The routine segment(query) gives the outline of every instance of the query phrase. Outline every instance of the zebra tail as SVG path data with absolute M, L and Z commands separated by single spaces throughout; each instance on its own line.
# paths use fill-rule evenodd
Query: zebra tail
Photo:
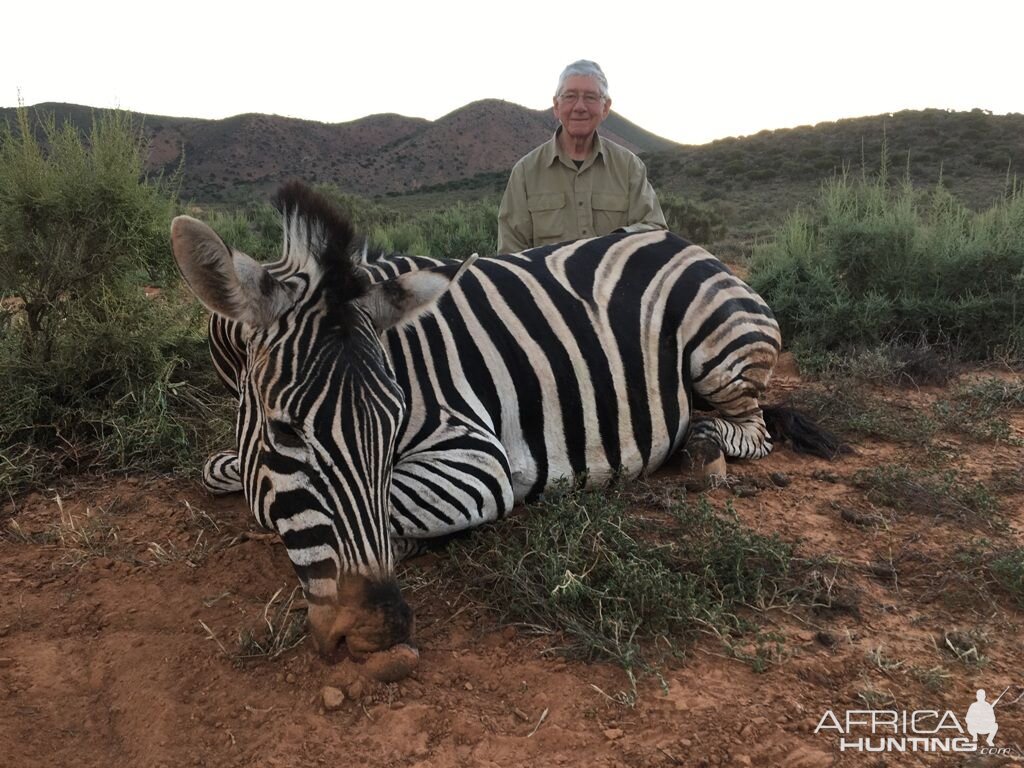
M 821 427 L 809 417 L 790 407 L 782 405 L 762 406 L 764 420 L 773 442 L 789 442 L 794 451 L 811 454 L 825 459 L 832 460 L 842 453 L 851 453 L 852 449 L 848 445 L 841 443 L 837 436 Z

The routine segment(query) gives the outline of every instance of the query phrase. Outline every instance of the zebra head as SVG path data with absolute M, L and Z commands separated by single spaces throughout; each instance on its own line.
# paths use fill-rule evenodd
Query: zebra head
M 238 352 L 238 459 L 242 490 L 257 521 L 280 534 L 308 599 L 311 631 L 321 653 L 331 657 L 342 639 L 357 657 L 411 640 L 412 615 L 396 584 L 389 521 L 389 496 L 396 440 L 404 418 L 405 400 L 379 338 L 385 329 L 408 320 L 435 302 L 459 273 L 452 267 L 416 271 L 372 285 L 353 250 L 353 232 L 348 222 L 322 198 L 297 182 L 282 187 L 276 202 L 284 217 L 283 258 L 266 266 L 231 248 L 208 226 L 186 215 L 175 218 L 171 231 L 174 256 L 187 285 L 209 310 L 225 319 L 225 333 L 245 345 Z

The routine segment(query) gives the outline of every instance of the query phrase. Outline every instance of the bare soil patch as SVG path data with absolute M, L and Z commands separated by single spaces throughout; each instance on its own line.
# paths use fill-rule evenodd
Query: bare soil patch
M 302 632 L 300 598 L 285 607 L 296 583 L 283 546 L 255 528 L 241 498 L 214 499 L 192 484 L 165 478 L 92 479 L 10 501 L 0 508 L 0 764 L 7 766 L 291 766 L 308 765 L 427 766 L 657 766 L 1002 765 L 1011 757 L 841 753 L 835 731 L 814 732 L 827 709 L 841 717 L 850 709 L 952 710 L 962 721 L 978 687 L 1003 698 L 997 708 L 1000 748 L 1024 747 L 1024 607 L 987 569 L 994 553 L 1022 546 L 1024 496 L 1022 448 L 1007 442 L 983 443 L 944 433 L 928 447 L 858 439 L 855 453 L 832 463 L 779 449 L 764 461 L 730 465 L 748 492 L 712 491 L 716 504 L 730 498 L 744 525 L 797 543 L 805 590 L 792 604 L 756 617 L 762 628 L 730 649 L 710 635 L 655 677 L 641 679 L 633 703 L 627 676 L 614 666 L 569 662 L 552 653 L 559 639 L 499 625 L 444 569 L 445 552 L 413 560 L 402 572 L 404 588 L 417 617 L 420 664 L 413 677 L 388 685 L 362 686 L 347 676 L 345 664 L 325 667 Z M 862 484 L 872 471 L 896 465 L 920 467 L 934 461 L 990 488 L 999 506 L 993 516 L 941 515 L 908 503 L 881 504 Z M 945 391 L 937 389 L 884 394 L 901 408 L 924 409 Z M 659 492 L 684 493 L 680 477 L 666 471 L 651 481 Z M 1024 438 L 1024 413 L 1011 414 L 1012 436 Z

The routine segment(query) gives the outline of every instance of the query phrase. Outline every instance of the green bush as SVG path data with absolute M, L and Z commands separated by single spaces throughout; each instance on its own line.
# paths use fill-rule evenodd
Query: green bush
M 951 348 L 960 359 L 979 360 L 995 356 L 1024 361 L 1024 306 L 1020 306 L 1024 277 L 1024 193 L 1014 192 L 985 213 L 971 213 L 941 186 L 926 194 L 914 189 L 910 182 L 890 183 L 884 164 L 875 178 L 840 176 L 826 182 L 814 208 L 792 214 L 772 242 L 755 249 L 749 281 L 774 309 L 789 343 L 820 350 L 845 351 L 893 342 L 928 343 Z
M 171 468 L 188 459 L 194 465 L 195 443 L 219 424 L 206 386 L 214 380 L 205 361 L 191 369 L 190 363 L 205 358 L 202 318 L 194 303 L 184 303 L 175 277 L 172 289 L 158 287 L 173 269 L 167 235 L 175 197 L 165 184 L 143 177 L 144 142 L 126 114 L 116 112 L 99 114 L 86 137 L 68 123 L 58 129 L 52 117 L 38 119 L 38 135 L 26 109 L 21 108 L 15 125 L 0 127 L 0 388 L 0 484 L 9 492 L 34 483 L 48 482 L 67 469 Z
M 475 252 L 482 256 L 495 255 L 497 248 L 497 205 L 489 200 L 467 204 L 462 203 L 443 209 L 423 212 L 392 222 L 376 226 L 370 233 L 370 243 L 387 251 L 436 257 L 464 259 Z
M 673 195 L 661 195 L 660 200 L 668 228 L 672 231 L 697 244 L 706 245 L 721 239 L 725 235 L 726 229 L 723 215 L 719 209 L 707 204 Z
M 252 257 L 262 261 L 274 260 L 280 257 L 282 237 L 281 215 L 268 203 L 250 205 L 241 209 L 227 209 L 193 210 L 192 214 L 202 219 L 214 229 L 226 243 Z

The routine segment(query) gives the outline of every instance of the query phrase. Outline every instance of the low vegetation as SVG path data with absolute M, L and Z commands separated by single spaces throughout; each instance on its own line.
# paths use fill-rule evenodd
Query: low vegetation
M 556 645 L 568 656 L 613 661 L 639 673 L 671 654 L 681 653 L 700 631 L 728 637 L 749 629 L 750 608 L 764 608 L 778 601 L 788 588 L 792 545 L 750 531 L 740 524 L 729 508 L 717 510 L 705 499 L 658 498 L 636 487 L 568 493 L 536 505 L 496 526 L 483 529 L 449 549 L 448 568 L 470 585 L 476 599 L 494 609 L 500 620 L 554 636 Z
M 97 118 L 88 137 L 69 126 L 44 123 L 41 137 L 32 132 L 24 109 L 17 125 L 0 127 L 0 389 L 0 483 L 8 492 L 48 482 L 63 472 L 84 469 L 170 469 L 192 463 L 194 446 L 212 425 L 223 424 L 228 415 L 222 413 L 205 358 L 203 318 L 195 306 L 176 300 L 177 280 L 169 281 L 172 266 L 167 256 L 167 232 L 175 201 L 172 184 L 143 176 L 143 141 L 124 114 L 107 112 Z
M 905 465 L 891 465 L 858 472 L 853 479 L 853 485 L 863 491 L 867 500 L 871 503 L 888 507 L 897 514 L 911 513 L 934 517 L 947 517 L 989 525 L 1002 526 L 1002 521 L 996 516 L 1000 509 L 998 499 L 981 483 L 954 470 L 925 470 Z
M 750 282 L 774 309 L 789 344 L 822 352 L 847 353 L 882 343 L 914 344 L 922 342 L 943 348 L 958 359 L 976 361 L 996 358 L 1024 363 L 1024 313 L 1019 305 L 1024 281 L 1024 194 L 1016 190 L 983 214 L 969 211 L 942 186 L 922 193 L 905 178 L 894 181 L 887 172 L 885 154 L 880 171 L 874 176 L 842 174 L 827 181 L 814 208 L 792 214 L 774 241 L 758 249 L 751 265 Z

